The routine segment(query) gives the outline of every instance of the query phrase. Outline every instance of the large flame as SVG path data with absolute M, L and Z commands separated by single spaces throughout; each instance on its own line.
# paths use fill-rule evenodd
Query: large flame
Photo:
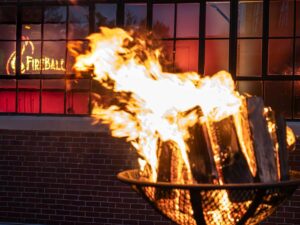
M 217 121 L 234 114 L 238 112 L 241 105 L 241 98 L 235 90 L 235 86 L 230 74 L 224 71 L 219 72 L 211 77 L 202 77 L 198 74 L 193 72 L 185 73 L 169 73 L 163 71 L 159 59 L 161 55 L 161 49 L 149 50 L 146 41 L 138 37 L 132 37 L 131 33 L 119 28 L 110 29 L 102 27 L 100 33 L 93 34 L 88 37 L 90 41 L 90 50 L 83 55 L 78 56 L 74 68 L 79 71 L 93 70 L 95 77 L 105 88 L 110 89 L 119 94 L 126 93 L 126 98 L 120 98 L 118 103 L 105 108 L 100 102 L 93 110 L 94 117 L 110 125 L 113 136 L 126 138 L 136 149 L 141 156 L 141 166 L 150 165 L 152 174 L 152 180 L 156 182 L 157 174 L 157 151 L 158 141 L 172 141 L 177 144 L 187 168 L 189 170 L 189 164 L 187 154 L 189 150 L 185 140 L 189 137 L 187 129 L 197 123 L 203 123 L 208 120 Z M 192 110 L 197 108 L 202 110 Z M 193 112 L 187 114 L 189 110 Z

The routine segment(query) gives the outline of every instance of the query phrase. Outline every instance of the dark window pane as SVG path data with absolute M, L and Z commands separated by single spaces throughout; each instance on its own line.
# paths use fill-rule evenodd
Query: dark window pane
M 0 6 L 0 23 L 15 24 L 16 20 L 16 7 L 10 6 Z
M 43 66 L 43 74 L 64 74 L 65 72 L 65 62 L 66 46 L 66 42 L 64 41 L 44 41 L 43 44 L 43 58 L 42 62 Z
M 89 20 L 89 11 L 87 6 L 70 6 L 69 9 L 69 22 L 72 23 L 87 23 Z
M 86 114 L 88 113 L 89 97 L 89 93 L 85 92 L 74 92 L 72 91 L 67 93 L 67 97 L 66 108 L 67 114 Z
M 68 39 L 83 39 L 87 37 L 89 33 L 89 27 L 88 23 L 73 23 L 68 25 Z
M 200 4 L 198 3 L 188 3 L 190 4 L 184 3 L 186 4 L 178 4 L 177 7 L 177 25 L 176 36 L 179 37 L 198 37 L 199 35 L 199 14 Z
M 295 73 L 296 75 L 300 75 L 300 38 L 298 38 L 296 39 L 295 48 Z
M 262 89 L 262 82 L 260 81 L 238 81 L 238 89 L 241 94 L 249 94 L 255 96 L 263 96 Z
M 69 7 L 70 18 L 69 19 L 68 34 L 68 38 L 71 39 L 80 39 L 84 38 L 88 35 L 89 31 L 89 12 L 88 7 L 84 6 L 73 6 Z
M 296 15 L 296 35 L 299 36 L 300 36 L 300 0 L 297 0 L 296 3 L 297 10 L 295 11 L 297 12 Z
M 228 2 L 208 2 L 206 5 L 206 37 L 228 37 L 229 35 L 230 15 L 230 3 Z
M 97 31 L 100 26 L 114 27 L 116 24 L 116 15 L 117 5 L 115 4 L 96 4 L 95 11 L 95 27 Z
M 25 6 L 22 11 L 22 23 L 41 23 L 42 19 L 42 9 L 41 7 Z
M 15 68 L 16 46 L 14 41 L 0 41 L 0 75 L 14 75 L 15 73 Z
M 64 112 L 64 92 L 57 92 L 43 91 L 42 94 L 42 113 L 59 114 L 63 114 Z
M 23 39 L 25 38 L 31 40 L 41 40 L 41 25 L 39 24 L 25 24 L 23 25 L 22 26 L 22 33 Z
M 294 81 L 294 86 L 295 84 L 294 89 L 295 94 L 294 103 L 294 118 L 295 118 L 299 119 L 300 117 L 300 81 Z
M 15 112 L 16 110 L 16 92 L 14 91 L 0 91 L 0 112 Z
M 269 58 L 268 73 L 272 75 L 290 75 L 292 74 L 293 62 L 293 40 L 291 39 L 273 39 L 269 40 Z
M 48 89 L 53 89 L 51 90 L 60 89 L 64 89 L 65 87 L 65 80 L 63 79 L 52 79 L 48 80 L 42 80 L 42 86 L 43 90 Z
M 8 24 L 0 24 L 1 35 L 0 36 L 0 40 L 15 40 L 16 38 L 16 25 Z
M 157 34 L 159 37 L 164 38 L 173 37 L 174 35 L 174 11 L 175 7 L 174 4 L 153 4 L 153 29 L 156 35 Z
M 22 62 L 21 67 L 21 73 L 30 74 L 40 74 L 41 68 L 41 42 L 39 41 L 23 41 L 22 44 L 22 49 L 24 49 L 23 53 L 21 57 Z
M 278 0 L 276 1 L 270 1 L 269 23 L 269 35 L 272 36 L 289 36 L 293 35 L 293 30 L 294 22 L 293 24 L 294 12 L 294 1 L 292 0 Z
M 259 39 L 240 39 L 238 40 L 237 51 L 237 75 L 242 76 L 260 76 L 261 74 L 262 49 L 262 41 Z
M 137 3 L 139 4 L 125 4 L 125 26 L 133 26 L 146 27 L 147 21 L 147 5 L 142 3 Z
M 39 113 L 40 99 L 40 95 L 39 91 L 19 91 L 18 94 L 18 112 L 21 113 Z
M 262 35 L 262 27 L 263 7 L 263 2 L 261 1 L 254 2 L 248 1 L 239 1 L 238 10 L 238 36 L 241 37 L 261 37 Z
M 44 39 L 48 40 L 52 40 L 65 39 L 66 37 L 66 24 L 44 24 Z
M 182 41 L 176 41 L 176 47 L 175 60 L 176 64 L 181 70 L 182 71 L 193 71 L 197 72 L 198 70 L 198 40 L 184 40 Z
M 205 74 L 208 75 L 212 75 L 221 70 L 228 70 L 229 58 L 229 41 L 227 40 L 206 40 L 205 43 Z
M 267 106 L 271 106 L 273 110 L 274 110 L 279 113 L 283 113 L 283 115 L 287 118 L 291 118 L 291 114 L 292 106 L 291 108 L 292 98 L 292 82 L 288 81 L 266 81 L 265 84 L 265 88 L 264 92 L 265 98 L 265 105 Z
M 66 7 L 64 6 L 48 6 L 45 8 L 44 15 L 44 22 L 47 23 L 62 23 L 66 22 L 66 16 L 67 12 L 66 11 Z

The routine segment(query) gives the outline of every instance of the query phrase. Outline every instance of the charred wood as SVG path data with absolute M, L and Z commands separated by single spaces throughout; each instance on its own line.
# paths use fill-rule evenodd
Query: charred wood
M 239 144 L 237 134 L 234 123 L 233 117 L 228 117 L 220 121 L 212 123 L 212 126 L 215 131 L 216 139 L 219 150 L 220 163 L 222 168 L 224 183 L 246 183 L 253 182 L 253 178 L 252 176 L 246 160 L 243 154 Z
M 194 179 L 198 183 L 213 183 L 216 178 L 217 180 L 217 173 L 214 161 L 213 154 L 211 147 L 210 142 L 205 125 L 202 125 L 197 122 L 194 126 L 189 129 L 190 137 L 187 141 L 189 148 L 188 156 L 190 164 L 191 171 Z
M 289 174 L 288 155 L 287 147 L 286 134 L 286 124 L 285 120 L 283 116 L 279 114 L 278 116 L 276 113 L 276 131 L 278 143 L 279 162 L 280 168 L 280 174 L 281 180 L 288 180 L 289 178 Z
M 271 136 L 268 130 L 268 125 L 265 117 L 264 116 L 264 107 L 263 100 L 258 97 L 251 97 L 247 99 L 247 104 L 249 120 L 250 127 L 254 144 L 255 155 L 257 163 L 258 173 L 258 178 L 260 182 L 273 182 L 278 180 L 277 169 L 276 163 L 274 155 L 274 148 Z

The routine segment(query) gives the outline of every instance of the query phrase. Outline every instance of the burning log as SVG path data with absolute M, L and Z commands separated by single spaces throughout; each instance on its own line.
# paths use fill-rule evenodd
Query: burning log
M 171 142 L 165 142 L 159 141 L 158 148 L 158 165 L 157 176 L 157 180 L 161 182 L 171 182 L 171 166 L 173 150 Z
M 215 149 L 214 150 L 215 160 L 217 164 L 219 174 L 219 178 L 222 183 L 242 183 L 253 182 L 253 178 L 250 170 L 247 164 L 247 162 L 242 152 L 238 139 L 237 133 L 235 127 L 234 121 L 232 115 L 220 121 L 211 123 L 209 125 L 209 129 L 211 129 L 212 138 L 211 141 L 214 142 Z
M 160 140 L 158 144 L 158 157 L 157 180 L 159 182 L 164 182 L 181 183 L 190 182 L 191 176 L 188 171 L 186 166 L 183 161 L 183 158 L 179 149 L 176 143 L 172 141 L 166 141 L 164 142 Z M 176 193 L 169 191 L 162 190 L 158 188 L 155 195 L 156 199 L 168 199 L 176 197 Z
M 250 128 L 251 130 L 257 164 L 258 172 L 258 177 L 260 182 L 273 182 L 278 180 L 277 168 L 275 159 L 274 154 L 274 148 L 270 133 L 269 133 L 266 119 L 264 116 L 264 107 L 263 100 L 258 97 L 247 97 L 247 102 L 249 121 Z
M 288 180 L 289 178 L 289 174 L 288 155 L 287 147 L 286 134 L 286 123 L 284 117 L 281 115 L 276 115 L 276 131 L 278 143 L 279 160 L 280 170 L 280 176 L 281 180 Z
M 189 129 L 190 137 L 187 141 L 188 147 L 189 145 L 189 150 L 188 155 L 192 174 L 194 179 L 199 183 L 214 183 L 218 177 L 215 165 L 211 146 L 208 135 L 206 126 L 202 124 L 197 123 Z
M 269 132 L 271 136 L 273 143 L 274 151 L 274 155 L 277 167 L 278 180 L 287 180 L 289 177 L 288 155 L 289 150 L 288 152 L 287 133 L 287 128 L 286 123 L 284 117 L 280 114 L 276 113 L 269 108 L 265 109 L 265 115 L 268 125 Z
M 200 107 L 196 107 L 184 113 L 184 117 L 188 117 L 190 115 L 194 115 L 198 118 L 197 122 L 188 128 L 188 137 L 185 141 L 187 145 L 188 149 L 188 154 L 187 152 L 190 167 L 193 178 L 197 183 L 217 183 L 218 173 L 217 175 L 216 167 L 213 154 L 212 147 L 209 137 L 208 131 L 206 125 L 200 122 L 200 117 L 204 115 Z
M 172 144 L 171 142 L 163 142 L 159 139 L 158 148 L 158 162 L 157 177 L 157 181 L 162 182 L 170 182 L 173 180 L 171 176 L 172 175 L 171 171 L 172 167 L 172 156 L 175 152 L 173 151 Z M 167 198 L 167 199 L 171 198 L 172 194 L 170 190 L 168 190 L 157 188 L 155 194 L 155 199 L 160 200 L 158 199 L 163 199 Z
M 252 139 L 252 136 L 249 123 L 247 104 L 247 101 L 245 97 L 242 97 L 242 103 L 239 112 L 233 115 L 235 127 L 237 134 L 240 146 L 244 156 L 248 164 L 250 170 L 253 177 L 256 177 L 257 173 L 257 165 L 255 157 L 254 147 Z

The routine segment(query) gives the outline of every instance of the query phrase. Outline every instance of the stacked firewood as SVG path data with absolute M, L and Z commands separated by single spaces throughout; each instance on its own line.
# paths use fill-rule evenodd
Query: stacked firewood
M 189 147 L 188 155 L 190 167 L 190 177 L 187 173 L 187 169 L 182 161 L 180 153 L 173 143 L 161 143 L 158 152 L 158 159 L 157 182 L 205 183 L 222 184 L 232 183 L 275 182 L 289 179 L 288 150 L 286 128 L 286 124 L 282 115 L 276 113 L 270 109 L 265 107 L 262 98 L 253 96 L 249 97 L 243 97 L 243 103 L 238 113 L 216 122 L 211 121 L 198 123 L 189 129 L 190 137 L 186 140 Z

